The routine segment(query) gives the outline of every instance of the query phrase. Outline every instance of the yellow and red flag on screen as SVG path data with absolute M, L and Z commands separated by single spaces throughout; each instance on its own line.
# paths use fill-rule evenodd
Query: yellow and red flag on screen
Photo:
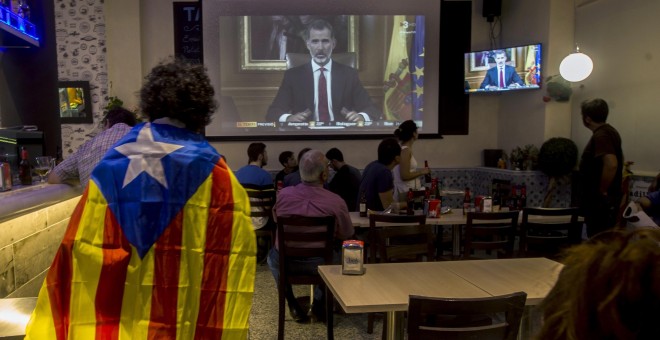
M 90 182 L 72 216 L 63 240 L 41 289 L 36 308 L 27 327 L 27 339 L 246 339 L 254 287 L 256 244 L 249 214 L 249 203 L 247 195 L 219 154 L 200 135 L 166 124 L 145 123 L 137 126 L 108 152 L 93 172 Z
M 392 34 L 386 67 L 384 77 L 384 119 L 392 121 L 400 121 L 411 119 L 412 115 L 412 102 L 411 76 L 409 72 L 409 65 L 410 61 L 409 56 L 408 38 L 409 23 L 406 19 L 406 15 L 397 15 L 393 17 Z

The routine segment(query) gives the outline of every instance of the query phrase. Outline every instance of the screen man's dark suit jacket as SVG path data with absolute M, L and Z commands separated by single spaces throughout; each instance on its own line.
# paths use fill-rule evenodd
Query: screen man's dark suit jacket
M 278 121 L 281 114 L 286 113 L 294 114 L 308 109 L 313 112 L 315 108 L 314 101 L 314 80 L 311 62 L 286 70 L 281 85 L 275 98 L 269 108 L 266 117 L 266 121 Z M 332 65 L 331 84 L 332 103 L 334 119 L 341 122 L 345 117 L 339 113 L 343 107 L 358 112 L 363 112 L 369 115 L 371 120 L 376 120 L 381 118 L 382 113 L 373 103 L 360 81 L 356 70 L 346 65 L 333 61 Z
M 524 83 L 520 77 L 517 73 L 514 67 L 505 64 L 504 69 L 504 80 L 507 87 L 512 83 L 516 83 L 522 86 Z M 498 86 L 499 82 L 498 67 L 496 66 L 488 69 L 486 76 L 481 84 L 480 88 L 483 89 L 488 85 L 494 86 Z

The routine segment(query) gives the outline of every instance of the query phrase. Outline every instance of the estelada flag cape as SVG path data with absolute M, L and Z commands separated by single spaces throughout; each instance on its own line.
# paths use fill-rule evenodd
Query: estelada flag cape
M 91 180 L 71 218 L 62 242 L 40 291 L 36 308 L 27 327 L 27 339 L 246 339 L 254 287 L 256 244 L 250 218 L 248 197 L 222 158 L 202 137 L 187 130 L 164 124 L 145 123 L 137 126 L 108 152 L 92 173 Z

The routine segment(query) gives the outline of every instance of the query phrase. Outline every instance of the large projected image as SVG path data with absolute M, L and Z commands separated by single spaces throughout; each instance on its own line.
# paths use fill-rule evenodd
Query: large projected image
M 204 2 L 204 62 L 214 87 L 219 107 L 205 132 L 212 140 L 291 139 L 373 139 L 391 135 L 401 122 L 411 119 L 420 127 L 420 135 L 430 137 L 439 135 L 439 106 L 451 108 L 453 101 L 439 91 L 440 47 L 440 2 L 433 0 L 418 0 L 411 2 L 396 0 L 334 0 L 330 2 L 299 0 L 276 1 L 258 0 L 234 1 L 230 0 L 210 0 Z M 453 84 L 461 84 L 461 75 L 451 75 Z M 456 52 L 462 56 L 464 50 Z

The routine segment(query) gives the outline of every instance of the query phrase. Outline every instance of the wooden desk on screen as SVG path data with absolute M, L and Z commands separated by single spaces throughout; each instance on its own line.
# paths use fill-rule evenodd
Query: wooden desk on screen
M 536 305 L 544 298 L 553 286 L 563 266 L 559 263 L 543 258 L 528 258 L 526 259 L 507 259 L 441 262 L 391 263 L 366 264 L 366 274 L 358 276 L 341 275 L 341 265 L 319 266 L 319 272 L 326 284 L 346 313 L 386 312 L 388 320 L 387 339 L 403 339 L 403 312 L 407 310 L 409 295 L 462 298 L 476 298 L 507 294 L 524 290 L 528 295 L 527 305 Z

